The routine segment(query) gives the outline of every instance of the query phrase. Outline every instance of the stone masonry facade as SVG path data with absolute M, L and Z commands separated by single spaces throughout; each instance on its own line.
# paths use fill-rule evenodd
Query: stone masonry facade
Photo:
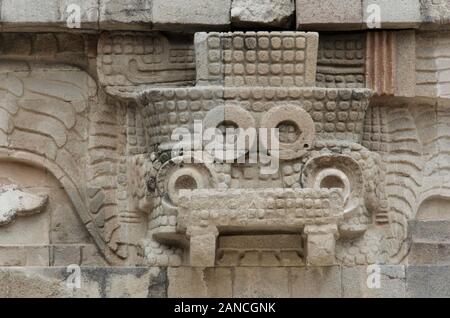
M 450 0 L 0 0 L 0 297 L 441 297 L 450 297 Z M 215 131 L 214 140 L 205 138 L 206 131 Z M 235 132 L 246 132 L 243 145 Z

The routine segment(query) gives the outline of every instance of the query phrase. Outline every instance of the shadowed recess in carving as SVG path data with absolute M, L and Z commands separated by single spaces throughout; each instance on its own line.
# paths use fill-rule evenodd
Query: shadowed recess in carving
M 437 197 L 431 197 L 425 200 L 420 206 L 416 216 L 416 220 L 428 220 L 426 221 L 433 220 L 431 221 L 445 220 L 450 221 L 450 197 L 435 196 Z

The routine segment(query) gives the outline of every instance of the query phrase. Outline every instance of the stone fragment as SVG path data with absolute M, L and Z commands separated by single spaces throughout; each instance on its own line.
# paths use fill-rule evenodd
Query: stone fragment
M 42 212 L 48 202 L 48 196 L 42 196 L 24 192 L 14 185 L 0 187 L 0 226 L 10 223 L 18 216 L 26 216 Z
M 450 18 L 450 2 L 447 0 L 420 0 L 422 20 L 424 23 L 421 27 L 423 28 L 436 29 L 442 26 L 448 25 Z
M 231 20 L 233 25 L 245 27 L 249 27 L 266 26 L 284 28 L 289 28 L 291 24 L 294 11 L 295 11 L 295 2 L 292 0 L 233 0 L 231 10 Z

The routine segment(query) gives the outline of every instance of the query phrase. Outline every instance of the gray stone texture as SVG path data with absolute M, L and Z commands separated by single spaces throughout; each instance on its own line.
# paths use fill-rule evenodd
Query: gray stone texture
M 450 2 L 446 0 L 89 0 L 0 0 L 0 251 L 0 297 L 321 297 L 449 297 L 450 257 L 450 126 Z M 177 128 L 192 128 L 195 120 L 202 120 L 203 127 L 280 128 L 281 150 L 275 157 L 280 166 L 269 174 L 262 172 L 268 164 L 183 162 L 168 153 L 174 146 L 170 134 Z M 81 288 L 69 288 L 72 266 L 81 270 Z M 369 21 L 379 11 L 380 30 L 370 30 Z M 75 25 L 79 8 L 80 26 Z
M 399 265 L 386 265 L 379 267 L 380 278 L 378 286 L 376 281 L 373 281 L 371 275 L 375 271 L 367 266 L 345 267 L 342 268 L 342 296 L 346 298 L 405 298 L 405 266 Z
M 3 30 L 35 32 L 54 28 L 70 30 L 67 21 L 72 19 L 74 13 L 73 4 L 80 8 L 81 30 L 104 30 L 182 30 L 184 26 L 189 28 L 182 31 L 207 30 L 227 30 L 232 26 L 245 28 L 254 27 L 289 28 L 295 20 L 294 14 L 296 5 L 296 15 L 298 30 L 350 30 L 370 28 L 367 24 L 373 11 L 366 9 L 372 4 L 378 5 L 380 9 L 382 28 L 403 29 L 408 28 L 447 29 L 450 20 L 449 5 L 445 0 L 348 0 L 344 4 L 339 0 L 270 0 L 197 0 L 193 1 L 183 0 L 132 0 L 128 1 L 112 0 L 1 0 L 1 21 Z M 38 31 L 35 26 L 41 27 Z
M 244 27 L 262 27 L 289 28 L 293 21 L 295 9 L 295 1 L 291 0 L 232 0 L 231 17 L 232 25 Z
M 365 25 L 365 28 L 370 27 L 366 24 L 370 21 L 370 16 L 374 11 L 371 10 L 371 6 L 378 6 L 381 19 L 381 28 L 392 29 L 397 29 L 418 28 L 422 21 L 419 0 L 363 0 L 363 21 Z
M 185 30 L 186 27 L 193 28 L 201 28 L 215 29 L 213 28 L 222 29 L 230 25 L 230 18 L 231 0 L 198 0 L 194 1 L 188 0 L 176 0 L 172 1 L 160 0 L 152 0 L 152 19 L 156 29 L 172 29 Z
M 406 296 L 413 298 L 446 298 L 450 297 L 450 266 L 432 266 L 410 266 L 406 268 Z
M 361 29 L 363 21 L 361 0 L 348 0 L 344 2 L 341 0 L 318 0 L 314 1 L 304 0 L 296 0 L 297 28 L 301 30 L 320 30 L 354 30 Z
M 130 0 L 126 1 L 118 0 L 100 0 L 99 15 L 99 27 L 102 29 L 124 29 L 122 28 L 131 29 L 151 29 L 152 15 L 152 0 Z
M 80 288 L 74 288 L 68 283 L 73 282 L 72 277 L 73 271 L 64 267 L 2 267 L 0 270 L 0 295 L 4 297 L 13 298 L 26 298 L 30 297 L 35 298 L 73 298 L 97 298 L 101 297 L 116 298 L 131 297 L 136 298 L 156 298 L 167 297 L 166 287 L 167 283 L 166 270 L 157 268 L 128 268 L 82 267 L 80 271 L 81 275 Z
M 80 16 L 81 29 L 97 29 L 99 18 L 99 2 L 95 0 L 0 0 L 1 8 L 1 14 L 0 18 L 3 30 L 24 30 L 32 32 L 36 31 L 36 27 L 48 29 L 49 30 L 54 27 L 70 29 L 67 23 L 68 20 L 72 21 L 72 17 L 79 12 Z M 79 8 L 79 11 L 73 11 L 75 6 Z

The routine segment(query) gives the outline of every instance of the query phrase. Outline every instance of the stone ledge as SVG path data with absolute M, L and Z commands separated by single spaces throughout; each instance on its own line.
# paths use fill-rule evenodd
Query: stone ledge
M 80 271 L 81 275 L 80 288 L 71 288 L 70 282 L 75 282 L 73 274 L 75 270 L 73 268 L 61 267 L 0 267 L 0 297 L 17 298 L 94 298 L 138 297 L 161 298 L 167 296 L 166 288 L 167 270 L 154 267 L 149 268 L 129 267 L 81 267 Z
M 296 298 L 313 297 L 359 297 L 406 297 L 410 298 L 421 297 L 450 297 L 449 279 L 450 273 L 450 266 L 428 266 L 380 265 L 380 288 L 368 288 L 366 282 L 370 272 L 366 266 L 346 267 L 335 266 L 325 267 L 292 267 L 288 268 L 276 267 L 231 267 L 211 268 L 171 267 L 167 268 L 149 267 L 81 267 L 81 288 L 72 290 L 67 285 L 67 281 L 73 271 L 63 267 L 0 267 L 0 297 L 18 298 L 22 297 L 87 297 L 91 298 L 112 297 L 144 297 L 159 298 L 170 297 L 191 298 L 206 297 L 211 298 L 222 297 L 237 298 L 248 297 L 252 298 L 263 297 L 292 297 Z
M 336 31 L 365 30 L 372 29 L 411 29 L 448 28 L 450 13 L 444 1 L 429 1 L 429 2 L 417 0 L 347 0 L 344 6 L 342 0 L 318 0 L 314 1 L 304 0 L 297 0 L 297 30 Z M 379 24 L 375 24 L 374 17 L 379 16 Z
M 291 21 L 295 11 L 293 0 L 279 0 L 272 2 L 261 0 L 256 3 L 245 0 L 178 0 L 174 1 L 156 0 L 131 0 L 127 1 L 115 0 L 1 0 L 1 31 L 28 32 L 35 32 L 63 30 L 83 32 L 105 30 L 161 30 L 193 32 L 197 30 L 229 30 L 231 26 L 247 28 L 264 27 L 287 29 L 293 29 Z M 342 7 L 341 0 L 296 0 L 297 30 L 333 31 L 371 29 L 367 24 L 371 19 L 372 10 L 368 10 L 372 4 L 379 4 L 381 20 L 380 28 L 397 29 L 413 28 L 418 29 L 450 29 L 450 7 L 445 1 L 394 0 L 347 0 L 346 5 Z M 67 23 L 78 11 L 70 5 L 79 5 L 81 26 L 72 29 Z
M 429 266 L 412 266 L 406 267 L 406 296 L 410 298 L 425 298 L 436 297 L 434 298 L 450 297 L 450 266 L 435 266 L 431 265 Z
M 188 31 L 193 32 L 197 29 L 208 30 L 220 29 L 227 30 L 230 25 L 231 0 L 198 0 L 194 1 L 186 0 L 169 1 L 161 0 L 147 1 L 135 0 L 126 1 L 116 0 L 0 0 L 1 13 L 0 17 L 1 31 L 11 31 L 18 32 L 23 31 L 30 32 L 58 30 L 77 31 L 122 30 L 169 30 L 186 31 L 186 27 L 190 27 Z M 81 23 L 77 26 L 73 19 L 79 13 Z

